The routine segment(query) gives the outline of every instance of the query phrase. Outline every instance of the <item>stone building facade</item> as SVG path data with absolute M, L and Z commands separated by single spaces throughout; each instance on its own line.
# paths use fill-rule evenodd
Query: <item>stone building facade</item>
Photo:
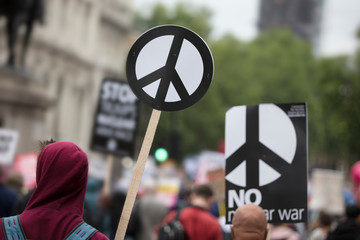
M 36 148 L 39 140 L 53 138 L 59 141 L 73 141 L 88 152 L 92 128 L 99 90 L 100 83 L 104 77 L 114 77 L 125 80 L 125 63 L 128 51 L 134 39 L 135 34 L 132 28 L 132 2 L 125 0 L 46 0 L 45 24 L 41 26 L 35 26 L 30 46 L 27 53 L 25 69 L 10 69 L 4 66 L 0 67 L 0 127 L 17 130 L 19 134 L 19 141 L 17 147 L 17 153 L 33 152 Z M 0 66 L 5 63 L 7 55 L 5 27 L 5 19 L 0 19 Z

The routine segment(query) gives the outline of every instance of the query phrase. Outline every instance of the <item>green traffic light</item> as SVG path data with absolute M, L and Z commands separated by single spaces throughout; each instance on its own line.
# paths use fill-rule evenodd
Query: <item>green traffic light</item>
M 166 149 L 162 148 L 158 148 L 155 152 L 154 155 L 156 160 L 160 162 L 163 162 L 167 160 L 168 158 L 168 153 Z

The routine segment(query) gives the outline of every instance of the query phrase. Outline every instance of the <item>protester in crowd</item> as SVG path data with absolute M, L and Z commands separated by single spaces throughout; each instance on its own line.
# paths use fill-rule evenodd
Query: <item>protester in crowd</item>
M 328 233 L 331 227 L 332 223 L 332 219 L 330 215 L 323 211 L 321 211 L 319 212 L 318 221 L 318 225 L 311 233 L 308 239 L 309 240 L 325 240 Z
M 15 191 L 12 190 L 8 187 L 3 184 L 1 180 L 2 180 L 3 176 L 3 169 L 1 165 L 0 166 L 0 217 L 6 217 L 10 216 L 13 205 L 15 202 L 17 198 Z
M 357 205 L 346 206 L 346 215 L 344 220 L 337 225 L 335 229 L 329 232 L 326 239 L 329 240 L 359 240 L 360 238 L 360 209 Z
M 24 194 L 24 178 L 22 174 L 16 171 L 12 170 L 8 175 L 6 178 L 5 183 L 5 185 L 15 191 L 17 195 L 17 199 L 21 198 Z
M 30 190 L 29 189 L 28 193 L 17 199 L 17 200 L 14 204 L 11 213 L 12 216 L 21 214 L 25 209 L 26 206 L 30 199 L 32 195 L 35 190 L 35 188 Z
M 299 233 L 295 230 L 296 228 L 295 226 L 293 227 L 288 224 L 273 224 L 270 228 L 269 232 L 270 238 L 272 240 L 299 240 L 301 239 Z
M 43 148 L 39 155 L 36 173 L 36 182 L 37 186 L 28 203 L 23 213 L 20 214 L 18 219 L 22 227 L 23 233 L 25 239 L 46 239 L 59 240 L 64 239 L 71 234 L 78 231 L 71 232 L 83 223 L 83 214 L 86 186 L 88 174 L 88 160 L 86 154 L 75 144 L 68 142 L 58 142 L 52 143 Z M 105 235 L 96 231 L 90 234 L 92 240 L 108 239 Z M 0 223 L 0 240 L 5 239 L 4 230 L 7 226 Z M 92 229 L 85 225 L 87 229 Z
M 186 184 L 182 184 L 178 194 L 177 204 L 176 202 L 177 207 L 185 207 L 189 205 L 191 201 L 191 198 L 192 186 L 191 184 L 193 183 L 184 183 Z
M 106 217 L 106 209 L 100 206 L 98 202 L 99 200 L 100 192 L 102 188 L 102 181 L 99 180 L 91 177 L 88 178 L 86 193 L 85 198 L 84 214 L 83 217 L 86 222 L 100 231 L 105 232 L 107 231 L 106 227 L 108 227 L 104 225 L 104 221 Z
M 99 206 L 105 210 L 109 217 L 109 233 L 110 239 L 112 239 L 115 237 L 120 219 L 124 205 L 126 198 L 126 193 L 122 191 L 117 190 L 110 193 L 105 193 L 105 191 L 101 191 L 100 194 L 98 202 Z
M 265 240 L 267 236 L 268 232 L 267 227 L 267 220 L 264 212 L 262 208 L 256 205 L 252 204 L 247 204 L 238 208 L 235 213 L 232 222 L 231 233 L 233 240 Z
M 153 239 L 154 232 L 155 228 L 161 224 L 163 219 L 165 218 L 168 212 L 167 206 L 156 197 L 156 183 L 154 179 L 149 179 L 144 182 L 143 186 L 143 190 L 141 195 L 136 202 L 135 207 L 134 205 L 133 215 L 129 224 L 129 230 L 131 230 L 133 239 L 138 240 L 148 240 Z M 127 233 L 130 235 L 130 232 Z
M 191 195 L 191 205 L 182 209 L 181 210 L 179 218 L 189 240 L 197 240 L 201 239 L 212 240 L 222 240 L 223 238 L 222 231 L 220 225 L 215 217 L 208 212 L 214 199 L 214 195 L 212 190 L 209 185 L 204 184 L 202 185 L 195 186 Z M 172 210 L 166 217 L 163 222 L 167 223 L 176 217 L 176 210 Z

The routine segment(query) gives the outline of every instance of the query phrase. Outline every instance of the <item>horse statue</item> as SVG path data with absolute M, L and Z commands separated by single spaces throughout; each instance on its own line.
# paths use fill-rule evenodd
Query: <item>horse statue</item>
M 0 18 L 2 14 L 6 19 L 7 47 L 8 45 L 8 57 L 6 65 L 10 67 L 15 68 L 16 63 L 15 58 L 15 48 L 17 40 L 18 35 L 18 31 L 21 25 L 24 24 L 26 25 L 25 33 L 22 44 L 22 51 L 20 57 L 20 65 L 24 67 L 26 52 L 29 45 L 34 23 L 38 21 L 43 24 L 44 20 L 44 0 L 0 0 Z

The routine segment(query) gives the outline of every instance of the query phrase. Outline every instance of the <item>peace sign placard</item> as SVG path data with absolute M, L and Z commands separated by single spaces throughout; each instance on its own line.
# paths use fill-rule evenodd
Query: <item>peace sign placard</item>
M 135 42 L 131 48 L 128 55 L 126 67 L 127 76 L 130 87 L 139 99 L 153 108 L 152 113 L 134 170 L 118 227 L 115 240 L 124 239 L 127 227 L 145 166 L 150 150 L 160 116 L 162 110 L 167 111 L 175 111 L 184 109 L 196 103 L 206 92 L 212 81 L 214 68 L 212 55 L 206 43 L 194 32 L 186 28 L 173 25 L 163 25 L 149 30 L 141 35 Z
M 307 125 L 307 103 L 290 103 L 288 104 L 263 104 L 251 106 L 236 106 L 229 109 L 226 113 L 225 127 L 226 189 L 225 193 L 226 201 L 226 224 L 231 224 L 233 215 L 237 208 L 245 204 L 255 204 L 262 207 L 270 223 L 287 223 L 306 222 L 308 217 L 307 212 L 307 192 L 307 158 L 308 154 Z
M 192 31 L 184 27 L 173 25 L 165 25 L 153 28 L 142 34 L 133 45 L 128 55 L 126 68 L 127 76 L 130 86 L 137 97 L 142 101 L 155 109 L 167 111 L 173 111 L 185 109 L 198 101 L 206 92 L 209 87 L 213 77 L 213 72 L 214 68 L 212 55 L 207 45 L 202 38 Z

